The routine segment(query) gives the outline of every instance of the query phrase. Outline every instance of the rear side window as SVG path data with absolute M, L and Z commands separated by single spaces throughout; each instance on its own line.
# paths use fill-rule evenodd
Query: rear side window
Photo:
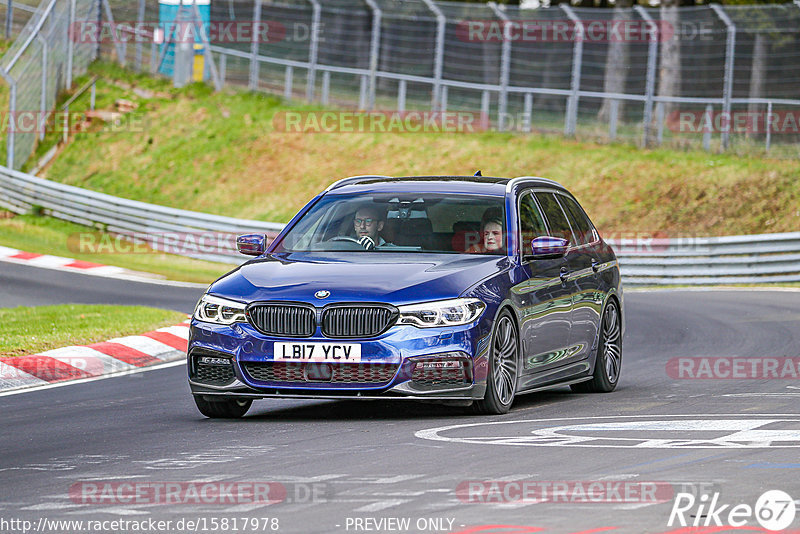
M 569 223 L 560 205 L 556 199 L 554 193 L 537 192 L 536 196 L 547 220 L 551 236 L 569 240 L 572 245 L 576 244 L 577 240 L 573 234 Z
M 519 217 L 523 250 L 526 254 L 532 252 L 529 248 L 532 240 L 538 237 L 548 235 L 545 223 L 541 213 L 537 205 L 532 193 L 527 193 L 522 196 L 519 205 Z
M 570 223 L 576 236 L 576 244 L 581 245 L 591 243 L 596 240 L 596 236 L 594 228 L 592 224 L 584 212 L 574 199 L 565 195 L 558 195 L 558 199 L 569 218 Z

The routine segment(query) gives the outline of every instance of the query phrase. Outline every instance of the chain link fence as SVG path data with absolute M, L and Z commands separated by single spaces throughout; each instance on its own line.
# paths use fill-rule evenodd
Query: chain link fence
M 0 24 L 2 24 L 2 36 L 7 40 L 13 40 L 20 33 L 37 9 L 40 0 L 0 0 Z
M 52 119 L 59 92 L 72 87 L 73 78 L 84 73 L 89 65 L 97 56 L 97 44 L 81 43 L 72 38 L 71 28 L 79 21 L 98 21 L 97 0 L 46 0 L 33 10 L 29 19 L 0 61 L 0 75 L 6 81 L 8 104 L 6 139 L 6 165 L 12 169 L 19 169 L 32 154 L 38 138 L 43 138 L 47 122 Z M 19 4 L 13 3 L 13 9 L 19 9 Z
M 781 148 L 784 155 L 800 156 L 800 4 L 658 8 L 634 7 L 609 9 L 573 8 L 568 5 L 531 9 L 503 5 L 413 0 L 212 0 L 210 7 L 209 44 L 222 82 L 312 102 L 369 110 L 458 110 L 483 112 L 499 130 L 558 132 L 606 141 L 620 139 L 646 146 L 703 147 L 710 150 Z M 155 15 L 156 1 L 138 0 L 114 6 L 114 18 L 142 22 Z M 139 42 L 136 55 L 108 47 L 120 60 L 146 70 L 147 58 L 140 59 Z M 226 24 L 233 24 L 233 34 L 218 31 Z M 263 33 L 253 30 L 254 22 L 263 23 Z M 237 34 L 245 26 L 252 31 Z
M 158 0 L 45 0 L 35 8 L 10 0 L 0 0 L 0 7 L 32 15 L 1 62 L 0 73 L 9 85 L 9 111 L 52 110 L 58 93 L 99 54 L 143 72 L 172 73 L 173 51 L 167 45 L 180 43 L 180 36 L 162 19 L 164 4 L 178 4 L 181 21 L 197 16 L 194 25 L 204 34 L 191 40 L 205 57 L 203 78 L 218 86 L 231 85 L 278 94 L 291 99 L 365 110 L 479 111 L 498 130 L 555 133 L 604 141 L 623 140 L 643 146 L 703 147 L 709 150 L 771 150 L 778 155 L 800 156 L 800 3 L 767 5 L 646 8 L 639 6 L 609 9 L 572 8 L 568 4 L 532 9 L 500 5 L 421 0 L 215 0 L 165 0 L 160 7 Z M 19 169 L 34 150 L 36 133 L 9 130 L 7 166 Z M 85 28 L 82 23 L 100 22 L 101 31 L 70 39 L 70 28 Z M 210 11 L 210 22 L 200 23 L 199 4 Z

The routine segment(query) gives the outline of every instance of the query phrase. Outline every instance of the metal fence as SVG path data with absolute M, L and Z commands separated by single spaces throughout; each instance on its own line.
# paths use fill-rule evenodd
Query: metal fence
M 757 146 L 768 150 L 778 144 L 792 157 L 800 154 L 800 4 L 658 8 L 597 9 L 560 6 L 532 9 L 509 6 L 421 0 L 215 0 L 211 1 L 211 52 L 223 82 L 309 101 L 369 109 L 469 110 L 485 112 L 499 130 L 539 131 L 633 141 L 642 145 L 703 146 L 710 150 Z M 125 48 L 104 44 L 103 50 L 135 68 L 149 68 L 155 73 L 157 47 L 138 42 Z M 138 0 L 111 5 L 115 21 L 154 22 L 158 8 L 154 0 Z M 215 38 L 214 24 L 248 24 L 264 22 L 267 38 Z
M 237 85 L 316 103 L 362 109 L 460 111 L 482 112 L 498 130 L 554 132 L 606 140 L 622 139 L 644 145 L 694 146 L 714 150 L 780 147 L 779 155 L 800 156 L 800 2 L 770 5 L 595 9 L 560 6 L 525 9 L 515 6 L 418 0 L 215 0 L 179 1 L 183 19 L 201 21 L 196 3 L 210 9 L 210 23 L 202 25 L 207 80 L 218 86 Z M 0 64 L 0 74 L 9 86 L 9 117 L 36 112 L 43 123 L 57 96 L 99 53 L 139 70 L 159 72 L 169 59 L 162 29 L 158 0 L 42 0 L 0 0 L 0 15 L 6 14 L 6 29 L 13 37 L 20 22 L 29 17 Z M 17 170 L 28 160 L 41 133 L 8 121 L 6 165 Z M 70 39 L 70 29 L 99 21 L 111 26 L 111 31 L 100 31 L 95 41 L 84 34 Z M 234 26 L 231 34 L 218 31 L 226 24 Z
M 73 78 L 85 72 L 88 66 L 97 56 L 97 44 L 82 43 L 72 38 L 71 29 L 77 21 L 98 21 L 97 0 L 45 0 L 36 9 L 0 62 L 0 75 L 8 85 L 8 107 L 6 141 L 6 159 L 8 168 L 19 169 L 32 154 L 38 138 L 44 138 L 45 126 L 55 106 L 59 92 L 72 87 Z
M 2 34 L 6 40 L 10 40 L 16 37 L 32 16 L 37 10 L 39 0 L 0 0 L 0 21 L 3 25 Z

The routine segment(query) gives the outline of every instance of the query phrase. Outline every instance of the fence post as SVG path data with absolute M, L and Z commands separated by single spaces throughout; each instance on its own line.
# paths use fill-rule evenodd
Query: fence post
M 398 83 L 397 106 L 397 112 L 404 112 L 405 110 L 407 89 L 406 85 L 406 80 L 401 79 Z
M 142 65 L 143 47 L 142 36 L 139 35 L 138 30 L 143 27 L 144 19 L 146 11 L 146 0 L 139 0 L 138 17 L 139 28 L 136 28 L 134 35 L 136 40 L 135 59 L 135 69 L 140 72 L 142 69 Z
M 609 137 L 612 141 L 616 139 L 617 135 L 617 130 L 619 107 L 619 100 L 613 98 L 610 102 L 610 108 L 609 131 Z
M 329 103 L 330 79 L 330 71 L 325 70 L 324 72 L 323 70 L 321 104 L 326 107 Z
M 502 43 L 501 54 L 500 89 L 498 103 L 498 131 L 505 131 L 507 110 L 507 98 L 510 70 L 511 40 L 509 34 L 509 28 L 510 22 L 508 16 L 499 8 L 495 2 L 489 2 L 488 5 L 494 12 L 497 17 L 503 21 Z
M 294 75 L 293 70 L 293 66 L 289 65 L 285 69 L 284 98 L 289 101 L 292 97 L 293 89 L 293 77 Z
M 366 4 L 373 10 L 373 19 L 371 39 L 370 58 L 370 67 L 369 88 L 367 109 L 371 110 L 375 107 L 376 89 L 376 83 L 379 55 L 381 32 L 382 11 L 377 4 L 375 0 L 365 0 Z
M 658 26 L 650 15 L 641 5 L 635 5 L 634 9 L 642 18 L 646 22 L 649 29 L 648 36 L 648 60 L 646 74 L 645 103 L 643 117 L 643 143 L 644 147 L 648 147 L 652 140 L 652 125 L 653 99 L 655 90 L 656 68 L 658 49 Z
M 657 135 L 657 145 L 660 146 L 663 142 L 663 132 L 665 113 L 665 107 L 664 102 L 658 102 L 656 105 L 656 113 Z
M 13 0 L 8 0 L 7 5 L 7 9 L 5 23 L 5 38 L 10 39 L 11 32 L 12 28 L 13 16 Z
M 74 28 L 76 12 L 76 0 L 70 0 L 69 17 L 69 22 L 67 30 L 67 37 L 68 41 L 67 46 L 66 85 L 67 90 L 72 87 L 74 55 Z
M 157 47 L 155 40 L 153 40 L 151 44 L 150 61 L 150 66 L 151 74 L 155 74 L 157 70 L 157 63 L 159 55 Z
M 251 58 L 249 74 L 249 89 L 254 92 L 258 87 L 259 69 L 260 64 L 258 60 L 259 44 L 258 39 L 253 39 L 251 46 Z M 253 25 L 257 24 L 261 22 L 262 0 L 255 0 L 254 4 L 253 19 Z
M 358 109 L 364 111 L 367 105 L 368 79 L 366 76 L 362 75 L 359 78 L 359 104 Z
M 307 78 L 306 95 L 306 101 L 312 102 L 314 97 L 316 78 L 316 72 L 318 57 L 319 31 L 321 16 L 321 6 L 318 0 L 308 0 L 312 5 L 312 22 L 311 37 L 309 55 L 309 66 Z
M 525 126 L 524 131 L 528 132 L 532 132 L 532 126 L 533 94 L 527 91 L 524 96 L 524 106 L 523 110 L 524 116 L 524 122 Z
M 710 151 L 710 147 L 711 133 L 713 129 L 713 109 L 711 104 L 708 104 L 705 109 L 704 118 L 704 124 L 703 139 L 702 141 L 704 150 Z
M 727 30 L 725 67 L 723 91 L 723 113 L 727 123 L 727 127 L 722 128 L 721 139 L 723 151 L 727 149 L 729 144 L 729 137 L 732 124 L 731 115 L 731 107 L 732 89 L 734 66 L 734 59 L 736 32 L 736 26 L 719 4 L 709 4 L 711 7 L 726 26 Z
M 37 39 L 40 43 L 42 47 L 42 68 L 41 81 L 40 110 L 41 114 L 39 122 L 39 137 L 40 141 L 44 139 L 45 135 L 44 129 L 46 121 L 45 115 L 47 112 L 47 82 L 48 60 L 48 44 L 46 39 L 40 34 L 38 34 Z
M 114 42 L 116 51 L 118 56 L 118 60 L 121 65 L 125 66 L 125 53 L 120 43 L 115 39 Z M 107 0 L 101 0 L 109 24 L 114 25 L 114 20 L 111 8 Z M 100 39 L 98 39 L 98 49 L 100 45 Z
M 559 5 L 569 18 L 575 25 L 575 43 L 573 49 L 573 55 L 571 85 L 572 94 L 569 98 L 567 104 L 567 110 L 565 120 L 565 128 L 564 132 L 566 136 L 574 136 L 576 129 L 581 73 L 583 44 L 585 29 L 581 21 L 570 6 L 563 3 Z
M 772 111 L 772 103 L 770 100 L 767 104 L 766 136 L 765 145 L 766 152 L 770 151 L 772 123 L 771 119 Z M 800 1 L 800 0 L 795 0 L 796 2 Z
M 432 111 L 438 111 L 440 106 L 444 55 L 446 24 L 446 18 L 439 7 L 431 0 L 423 0 L 426 5 L 435 15 L 437 22 L 437 30 L 435 46 L 434 71 L 434 80 L 432 100 Z
M 14 162 L 16 110 L 17 83 L 6 70 L 0 67 L 0 75 L 9 86 L 9 113 L 7 143 L 7 159 L 6 166 L 13 170 L 14 168 Z

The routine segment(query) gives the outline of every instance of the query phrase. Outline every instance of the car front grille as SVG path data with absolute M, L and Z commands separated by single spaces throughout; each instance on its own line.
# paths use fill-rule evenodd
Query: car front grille
M 394 376 L 398 370 L 399 364 L 367 364 L 363 363 L 355 364 L 326 364 L 282 362 L 245 362 L 241 365 L 246 375 L 259 382 L 301 383 L 319 383 L 323 382 L 341 384 L 381 384 L 388 383 Z M 321 366 L 327 366 L 327 371 Z
M 389 305 L 375 304 L 336 304 L 327 307 L 322 311 L 321 323 L 323 335 L 330 338 L 355 338 L 374 337 L 384 332 L 396 322 L 398 315 L 397 309 Z M 316 309 L 310 305 L 301 303 L 273 303 L 256 303 L 247 308 L 247 317 L 251 325 L 264 335 L 288 337 L 311 337 L 315 333 L 317 324 Z
M 372 337 L 379 335 L 389 328 L 397 320 L 398 314 L 396 309 L 388 306 L 378 305 L 335 305 L 325 309 L 322 316 L 322 331 L 325 336 L 335 338 L 349 338 Z
M 274 336 L 309 337 L 314 334 L 316 327 L 316 314 L 313 307 L 301 304 L 265 303 L 263 304 L 254 304 L 247 309 L 247 317 L 252 326 L 262 334 Z

